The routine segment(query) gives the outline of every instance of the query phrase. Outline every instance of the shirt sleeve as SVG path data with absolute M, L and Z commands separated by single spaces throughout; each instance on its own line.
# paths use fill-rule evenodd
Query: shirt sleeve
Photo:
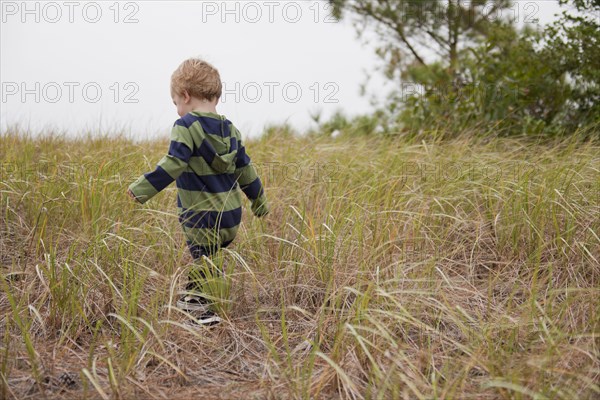
M 171 139 L 168 154 L 161 159 L 157 165 L 155 170 L 141 176 L 128 187 L 139 202 L 145 203 L 169 185 L 181 175 L 187 167 L 192 154 L 193 142 L 189 130 L 184 126 L 175 124 L 171 132 Z
M 251 160 L 247 153 L 244 145 L 240 138 L 235 171 L 235 177 L 242 191 L 251 202 L 251 210 L 255 216 L 260 217 L 268 214 L 269 209 L 267 200 L 263 185 Z

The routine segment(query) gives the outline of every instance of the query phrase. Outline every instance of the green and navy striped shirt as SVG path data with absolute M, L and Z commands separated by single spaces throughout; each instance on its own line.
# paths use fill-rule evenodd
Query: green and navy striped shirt
M 240 133 L 231 122 L 218 114 L 193 111 L 176 121 L 172 129 L 170 147 L 167 155 L 161 159 L 154 171 L 144 174 L 128 187 L 140 202 L 145 203 L 175 180 L 178 190 L 177 201 L 179 220 L 182 225 L 188 244 L 205 247 L 226 245 L 234 239 L 241 221 L 242 201 L 238 186 L 251 202 L 251 211 L 258 217 L 268 214 L 268 205 L 262 184 L 243 144 Z

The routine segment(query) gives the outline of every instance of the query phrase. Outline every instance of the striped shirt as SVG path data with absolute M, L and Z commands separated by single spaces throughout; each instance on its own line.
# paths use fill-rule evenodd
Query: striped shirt
M 251 209 L 253 214 L 260 217 L 268 213 L 268 205 L 261 181 L 244 147 L 240 133 L 231 122 L 218 114 L 193 111 L 176 121 L 172 129 L 170 147 L 167 155 L 160 160 L 155 170 L 143 175 L 128 187 L 140 202 L 145 203 L 175 180 L 178 189 L 177 204 L 179 218 L 189 245 L 208 247 L 226 245 L 234 239 L 241 221 L 242 209 L 242 199 L 238 187 L 251 202 Z

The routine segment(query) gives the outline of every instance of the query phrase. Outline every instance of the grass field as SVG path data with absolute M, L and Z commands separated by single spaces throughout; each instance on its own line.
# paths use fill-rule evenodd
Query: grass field
M 246 208 L 238 239 L 224 255 L 227 279 L 215 286 L 224 323 L 209 329 L 192 327 L 174 304 L 191 262 L 175 213 L 175 190 L 173 186 L 142 207 L 126 196 L 126 188 L 139 174 L 151 170 L 167 149 L 167 141 L 136 143 L 123 138 L 91 138 L 75 140 L 49 136 L 34 139 L 7 132 L 0 135 L 1 178 L 0 398 L 54 398 L 134 399 L 210 398 L 493 399 L 598 399 L 600 392 L 600 143 L 573 139 L 541 144 L 523 139 L 408 141 L 398 138 L 299 138 L 273 133 L 246 145 L 262 176 L 272 211 L 265 219 L 256 219 Z

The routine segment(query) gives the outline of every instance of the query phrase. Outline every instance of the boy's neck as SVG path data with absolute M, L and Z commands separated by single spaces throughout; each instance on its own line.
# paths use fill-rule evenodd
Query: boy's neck
M 192 105 L 193 107 L 193 111 L 218 114 L 216 107 L 217 101 L 209 101 L 196 99 L 192 99 L 195 100 Z
M 191 111 L 196 112 L 211 113 L 218 114 L 216 107 L 212 106 L 208 106 L 204 107 L 196 107 Z

